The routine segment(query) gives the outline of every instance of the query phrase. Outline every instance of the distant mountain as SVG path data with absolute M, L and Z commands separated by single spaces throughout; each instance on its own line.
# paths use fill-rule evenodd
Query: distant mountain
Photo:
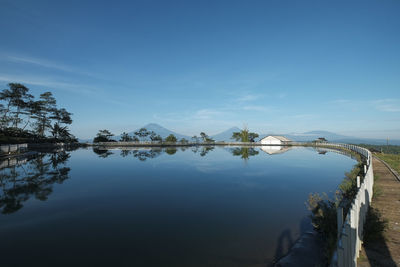
M 242 130 L 237 127 L 233 127 L 231 128 L 226 130 L 222 132 L 212 136 L 210 137 L 216 141 L 224 141 L 226 142 L 231 141 L 235 141 L 231 139 L 233 132 L 238 132 Z
M 343 143 L 363 144 L 384 145 L 388 142 L 384 139 L 360 138 L 356 137 L 342 135 L 327 131 L 315 130 L 317 131 L 310 131 L 302 133 L 283 133 L 279 134 L 275 133 L 264 134 L 260 134 L 258 139 L 255 140 L 258 141 L 262 138 L 269 135 L 281 135 L 286 137 L 294 141 L 312 141 L 320 137 L 323 137 L 332 142 Z M 191 141 L 191 137 L 186 135 L 180 134 L 163 127 L 160 124 L 150 123 L 140 128 L 145 128 L 150 131 L 153 131 L 158 134 L 164 139 L 169 135 L 172 134 L 176 136 L 178 140 L 184 138 Z M 241 129 L 237 127 L 232 127 L 220 133 L 210 136 L 216 141 L 223 141 L 228 142 L 233 140 L 231 139 L 233 132 L 241 131 Z M 389 144 L 394 145 L 400 145 L 400 140 L 389 140 Z M 91 142 L 93 139 L 79 139 L 80 142 Z M 120 140 L 121 135 L 112 137 L 115 140 Z M 128 133 L 130 136 L 134 135 L 134 132 L 138 131 L 139 129 Z
M 329 141 L 339 143 L 366 144 L 382 145 L 386 144 L 387 140 L 385 139 L 361 138 L 349 136 L 342 135 L 331 132 L 325 131 L 308 131 L 310 132 L 300 133 L 276 134 L 272 135 L 282 135 L 294 141 L 312 141 L 320 137 L 324 137 Z M 400 145 L 400 140 L 389 140 L 389 143 L 393 145 Z M 259 135 L 261 138 L 270 134 Z
M 312 141 L 320 137 L 324 137 L 325 138 L 329 141 L 340 140 L 348 138 L 348 136 L 341 135 L 334 133 L 326 131 L 308 131 L 310 132 L 300 133 L 291 133 L 284 135 L 288 138 L 295 141 Z
M 129 132 L 127 133 L 131 136 L 133 136 L 135 132 L 139 130 L 141 128 L 145 128 L 149 131 L 153 131 L 157 134 L 158 134 L 164 139 L 171 134 L 172 134 L 177 137 L 178 141 L 179 140 L 183 138 L 190 140 L 191 137 L 181 134 L 175 132 L 161 126 L 161 125 L 153 123 L 150 123 L 131 132 Z M 120 135 L 112 137 L 115 140 L 120 140 L 121 135 Z

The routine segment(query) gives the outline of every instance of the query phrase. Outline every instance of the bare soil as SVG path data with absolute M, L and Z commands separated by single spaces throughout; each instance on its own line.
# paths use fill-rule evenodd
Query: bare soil
M 383 218 L 388 221 L 388 226 L 383 235 L 375 240 L 363 245 L 362 251 L 358 260 L 358 266 L 400 266 L 400 183 L 385 165 L 380 161 L 374 158 L 373 161 L 374 174 L 377 179 L 375 182 L 375 189 L 377 193 L 373 199 L 372 206 L 380 212 Z

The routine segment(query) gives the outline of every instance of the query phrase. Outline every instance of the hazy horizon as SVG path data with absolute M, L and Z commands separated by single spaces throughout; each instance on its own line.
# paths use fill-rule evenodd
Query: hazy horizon
M 0 19 L 2 41 L 0 45 L 0 90 L 5 89 L 8 82 L 20 82 L 29 87 L 35 96 L 45 91 L 52 91 L 60 106 L 73 113 L 72 133 L 81 139 L 93 138 L 99 129 L 108 129 L 115 134 L 133 130 L 152 122 L 179 133 L 191 136 L 204 131 L 211 136 L 234 126 L 242 128 L 245 123 L 250 130 L 260 133 L 299 133 L 316 130 L 321 130 L 363 138 L 400 139 L 400 15 L 400 1 L 338 1 L 334 2 L 312 1 L 251 1 L 122 1 L 117 3 L 108 1 L 40 1 L 1 0 Z

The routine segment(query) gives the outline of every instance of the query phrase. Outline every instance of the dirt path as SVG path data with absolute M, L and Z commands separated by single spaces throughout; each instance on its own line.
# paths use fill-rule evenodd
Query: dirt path
M 400 266 L 400 183 L 385 165 L 379 160 L 374 158 L 373 161 L 374 175 L 378 178 L 375 182 L 376 189 L 379 192 L 372 202 L 372 206 L 379 211 L 384 219 L 388 220 L 388 227 L 383 236 L 377 240 L 369 243 L 363 248 L 358 261 L 358 266 Z

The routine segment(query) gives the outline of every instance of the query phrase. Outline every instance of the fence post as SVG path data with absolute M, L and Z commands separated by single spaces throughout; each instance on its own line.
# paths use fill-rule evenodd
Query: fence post
M 341 233 L 343 226 L 343 209 L 340 205 L 337 209 L 337 228 L 338 226 L 337 233 L 337 237 L 339 241 L 340 239 Z

